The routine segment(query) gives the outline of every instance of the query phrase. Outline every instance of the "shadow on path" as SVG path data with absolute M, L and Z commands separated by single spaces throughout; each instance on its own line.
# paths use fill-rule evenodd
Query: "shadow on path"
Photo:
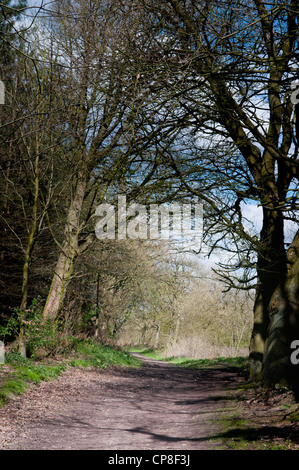
M 28 450 L 32 449 L 81 450 L 124 450 L 129 449 L 142 450 L 149 449 L 172 450 L 210 450 L 210 440 L 221 435 L 216 423 L 230 403 L 230 397 L 227 392 L 235 385 L 238 370 L 234 368 L 190 369 L 142 357 L 143 363 L 139 368 L 124 368 L 109 369 L 105 371 L 91 370 L 80 371 L 80 381 L 76 377 L 76 370 L 43 387 L 42 405 L 37 416 L 32 413 L 32 420 L 26 423 L 26 438 L 16 438 L 9 448 Z M 65 391 L 49 410 L 46 396 L 55 395 L 55 386 Z M 29 400 L 24 399 L 23 406 L 31 407 Z

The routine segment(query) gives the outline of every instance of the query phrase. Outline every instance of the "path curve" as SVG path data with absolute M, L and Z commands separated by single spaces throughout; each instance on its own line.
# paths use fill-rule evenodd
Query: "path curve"
M 10 401 L 0 412 L 1 429 L 0 434 L 1 449 L 28 450 L 183 450 L 206 450 L 211 448 L 211 440 L 218 434 L 219 419 L 225 410 L 228 397 L 227 392 L 236 380 L 236 371 L 229 369 L 188 369 L 163 362 L 153 360 L 136 354 L 144 362 L 140 368 L 113 368 L 105 371 L 69 369 L 57 379 L 32 388 L 23 395 Z

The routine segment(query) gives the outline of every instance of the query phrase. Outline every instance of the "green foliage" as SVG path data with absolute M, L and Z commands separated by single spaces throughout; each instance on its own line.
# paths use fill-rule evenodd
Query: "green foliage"
M 248 358 L 239 356 L 240 357 L 220 357 L 212 359 L 192 359 L 176 357 L 168 358 L 163 359 L 163 360 L 189 368 L 198 368 L 215 366 L 219 366 L 228 365 L 236 367 L 247 367 Z
M 5 384 L 0 387 L 0 406 L 2 406 L 13 396 L 19 395 L 20 394 L 24 392 L 27 387 L 27 384 L 22 380 L 20 380 L 16 377 L 12 378 L 5 383 Z
M 85 332 L 87 333 L 93 330 L 95 322 L 95 317 L 96 319 L 99 313 L 99 309 L 95 308 L 93 311 L 93 309 L 83 313 L 81 320 L 78 324 L 77 329 L 81 334 L 81 332 Z
M 12 366 L 17 372 L 19 377 L 28 378 L 33 382 L 38 383 L 42 380 L 47 380 L 53 377 L 56 377 L 58 373 L 65 369 L 66 365 L 62 363 L 53 365 L 49 363 L 50 364 L 44 364 L 36 363 L 28 358 L 24 358 L 21 354 L 16 351 L 11 351 L 6 354 L 6 364 Z
M 135 348 L 130 348 L 130 352 L 133 352 L 138 353 L 151 358 L 159 360 L 160 359 L 162 359 L 162 356 L 160 352 L 156 349 L 152 347 L 145 348 L 143 347 L 133 347 Z
M 13 2 L 10 0 L 2 0 L 0 4 L 0 43 L 1 63 L 2 67 L 7 66 L 12 63 L 15 52 L 14 47 L 11 46 L 11 41 L 12 43 L 17 36 L 17 30 L 15 27 L 15 22 L 20 18 L 22 10 L 26 7 L 27 1 L 25 0 L 20 0 Z M 6 82 L 9 77 L 6 76 Z M 1 72 L 1 66 L 0 69 Z
M 163 357 L 163 351 L 156 350 L 153 348 L 140 348 L 136 347 L 134 348 L 130 348 L 130 352 L 135 352 L 154 359 L 172 363 L 189 368 L 199 368 L 229 365 L 234 367 L 247 368 L 248 364 L 248 358 L 240 356 L 234 357 L 218 357 L 211 359 L 193 359 L 181 356 Z
M 10 317 L 8 319 L 4 324 L 0 325 L 0 340 L 5 341 L 7 337 L 8 338 L 15 337 L 18 335 L 19 329 L 19 309 L 15 308 L 12 313 Z
M 60 375 L 65 370 L 66 365 L 62 363 L 58 364 L 35 364 L 32 360 L 22 357 L 17 351 L 10 351 L 6 356 L 6 365 L 10 367 L 11 371 L 0 388 L 0 405 L 4 405 L 11 397 L 23 393 L 31 383 L 37 384 L 43 381 L 47 381 Z
M 42 302 L 40 298 L 34 299 L 27 313 L 26 330 L 26 353 L 29 358 L 37 360 L 41 360 L 48 357 L 52 357 L 58 354 L 63 354 L 67 351 L 69 351 L 73 348 L 76 338 L 63 333 L 62 328 L 57 321 L 51 320 L 44 320 L 42 313 Z
M 50 356 L 54 355 L 57 351 L 60 340 L 58 333 L 59 333 L 55 327 L 56 325 L 51 321 L 43 321 L 42 315 L 35 315 L 28 323 L 26 334 L 27 341 L 26 348 L 27 353 L 29 357 L 37 359 L 46 356 Z
M 42 313 L 42 301 L 40 297 L 35 298 L 27 311 L 26 328 L 26 352 L 28 357 L 33 359 L 40 360 L 46 357 L 51 357 L 55 355 L 66 351 L 72 349 L 75 338 L 64 334 L 58 322 L 51 320 L 44 321 Z M 12 314 L 5 324 L 0 326 L 0 340 L 4 341 L 9 337 L 15 338 L 19 335 L 20 321 L 20 308 L 15 308 Z
M 0 8 L 0 28 L 1 36 L 9 32 L 14 31 L 13 23 L 20 17 L 21 10 L 25 7 L 27 2 L 23 0 L 20 0 L 16 2 L 12 2 L 11 0 L 2 0 Z
M 90 367 L 98 367 L 104 369 L 112 365 L 117 366 L 140 366 L 140 361 L 128 353 L 110 346 L 103 345 L 92 340 L 83 340 L 76 342 L 75 357 L 68 363 L 73 366 Z
M 22 393 L 32 384 L 38 384 L 42 381 L 47 381 L 60 375 L 68 366 L 75 367 L 92 367 L 105 369 L 112 365 L 122 367 L 138 367 L 141 363 L 140 361 L 128 353 L 90 340 L 86 340 L 75 337 L 68 337 L 69 345 L 72 344 L 72 352 L 70 356 L 70 349 L 64 351 L 65 357 L 61 358 L 60 362 L 43 362 L 37 361 L 32 358 L 25 358 L 15 350 L 12 350 L 6 354 L 6 365 L 10 370 L 0 387 L 0 406 L 4 405 L 11 397 Z
M 291 408 L 286 415 L 285 419 L 293 423 L 298 423 L 299 419 L 299 408 L 298 404 L 297 404 L 292 407 Z
M 40 299 L 34 299 L 30 308 L 27 314 L 26 337 L 26 351 L 28 356 L 35 359 L 53 355 L 56 349 L 58 337 L 57 336 L 57 325 L 52 321 L 43 321 L 41 304 Z

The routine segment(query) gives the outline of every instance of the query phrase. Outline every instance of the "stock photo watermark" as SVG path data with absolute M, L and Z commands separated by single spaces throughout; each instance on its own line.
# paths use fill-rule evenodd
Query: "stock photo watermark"
M 3 81 L 1 79 L 0 82 L 0 105 L 4 105 L 5 103 L 5 86 Z
M 291 95 L 291 99 L 292 103 L 296 105 L 297 104 L 299 103 L 299 80 L 296 80 L 291 83 L 291 89 L 294 90 Z
M 5 362 L 5 349 L 4 342 L 2 341 L 0 341 L 0 364 L 4 364 Z
M 137 203 L 127 204 L 126 196 L 120 194 L 117 199 L 117 207 L 111 204 L 105 203 L 101 204 L 96 208 L 95 215 L 101 218 L 97 223 L 95 228 L 95 232 L 98 239 L 122 240 L 126 239 L 157 240 L 167 240 L 184 243 L 194 243 L 201 244 L 203 232 L 203 205 L 198 203 L 194 204 L 150 204 L 149 206 Z
M 290 360 L 293 365 L 298 365 L 299 363 L 299 340 L 294 340 L 291 344 L 291 349 L 295 350 L 291 353 L 290 357 Z

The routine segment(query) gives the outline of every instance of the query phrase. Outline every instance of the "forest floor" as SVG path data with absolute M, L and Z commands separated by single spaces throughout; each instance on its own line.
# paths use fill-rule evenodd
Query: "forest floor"
M 13 398 L 0 409 L 0 450 L 161 450 L 165 451 L 180 450 L 277 450 L 299 450 L 299 427 L 286 418 L 293 406 L 292 399 L 289 393 L 260 398 L 252 388 L 247 388 L 245 379 L 238 368 L 222 366 L 199 369 L 191 369 L 143 357 L 142 367 L 132 368 L 111 367 L 106 370 L 69 368 L 56 379 L 31 387 L 23 394 Z

